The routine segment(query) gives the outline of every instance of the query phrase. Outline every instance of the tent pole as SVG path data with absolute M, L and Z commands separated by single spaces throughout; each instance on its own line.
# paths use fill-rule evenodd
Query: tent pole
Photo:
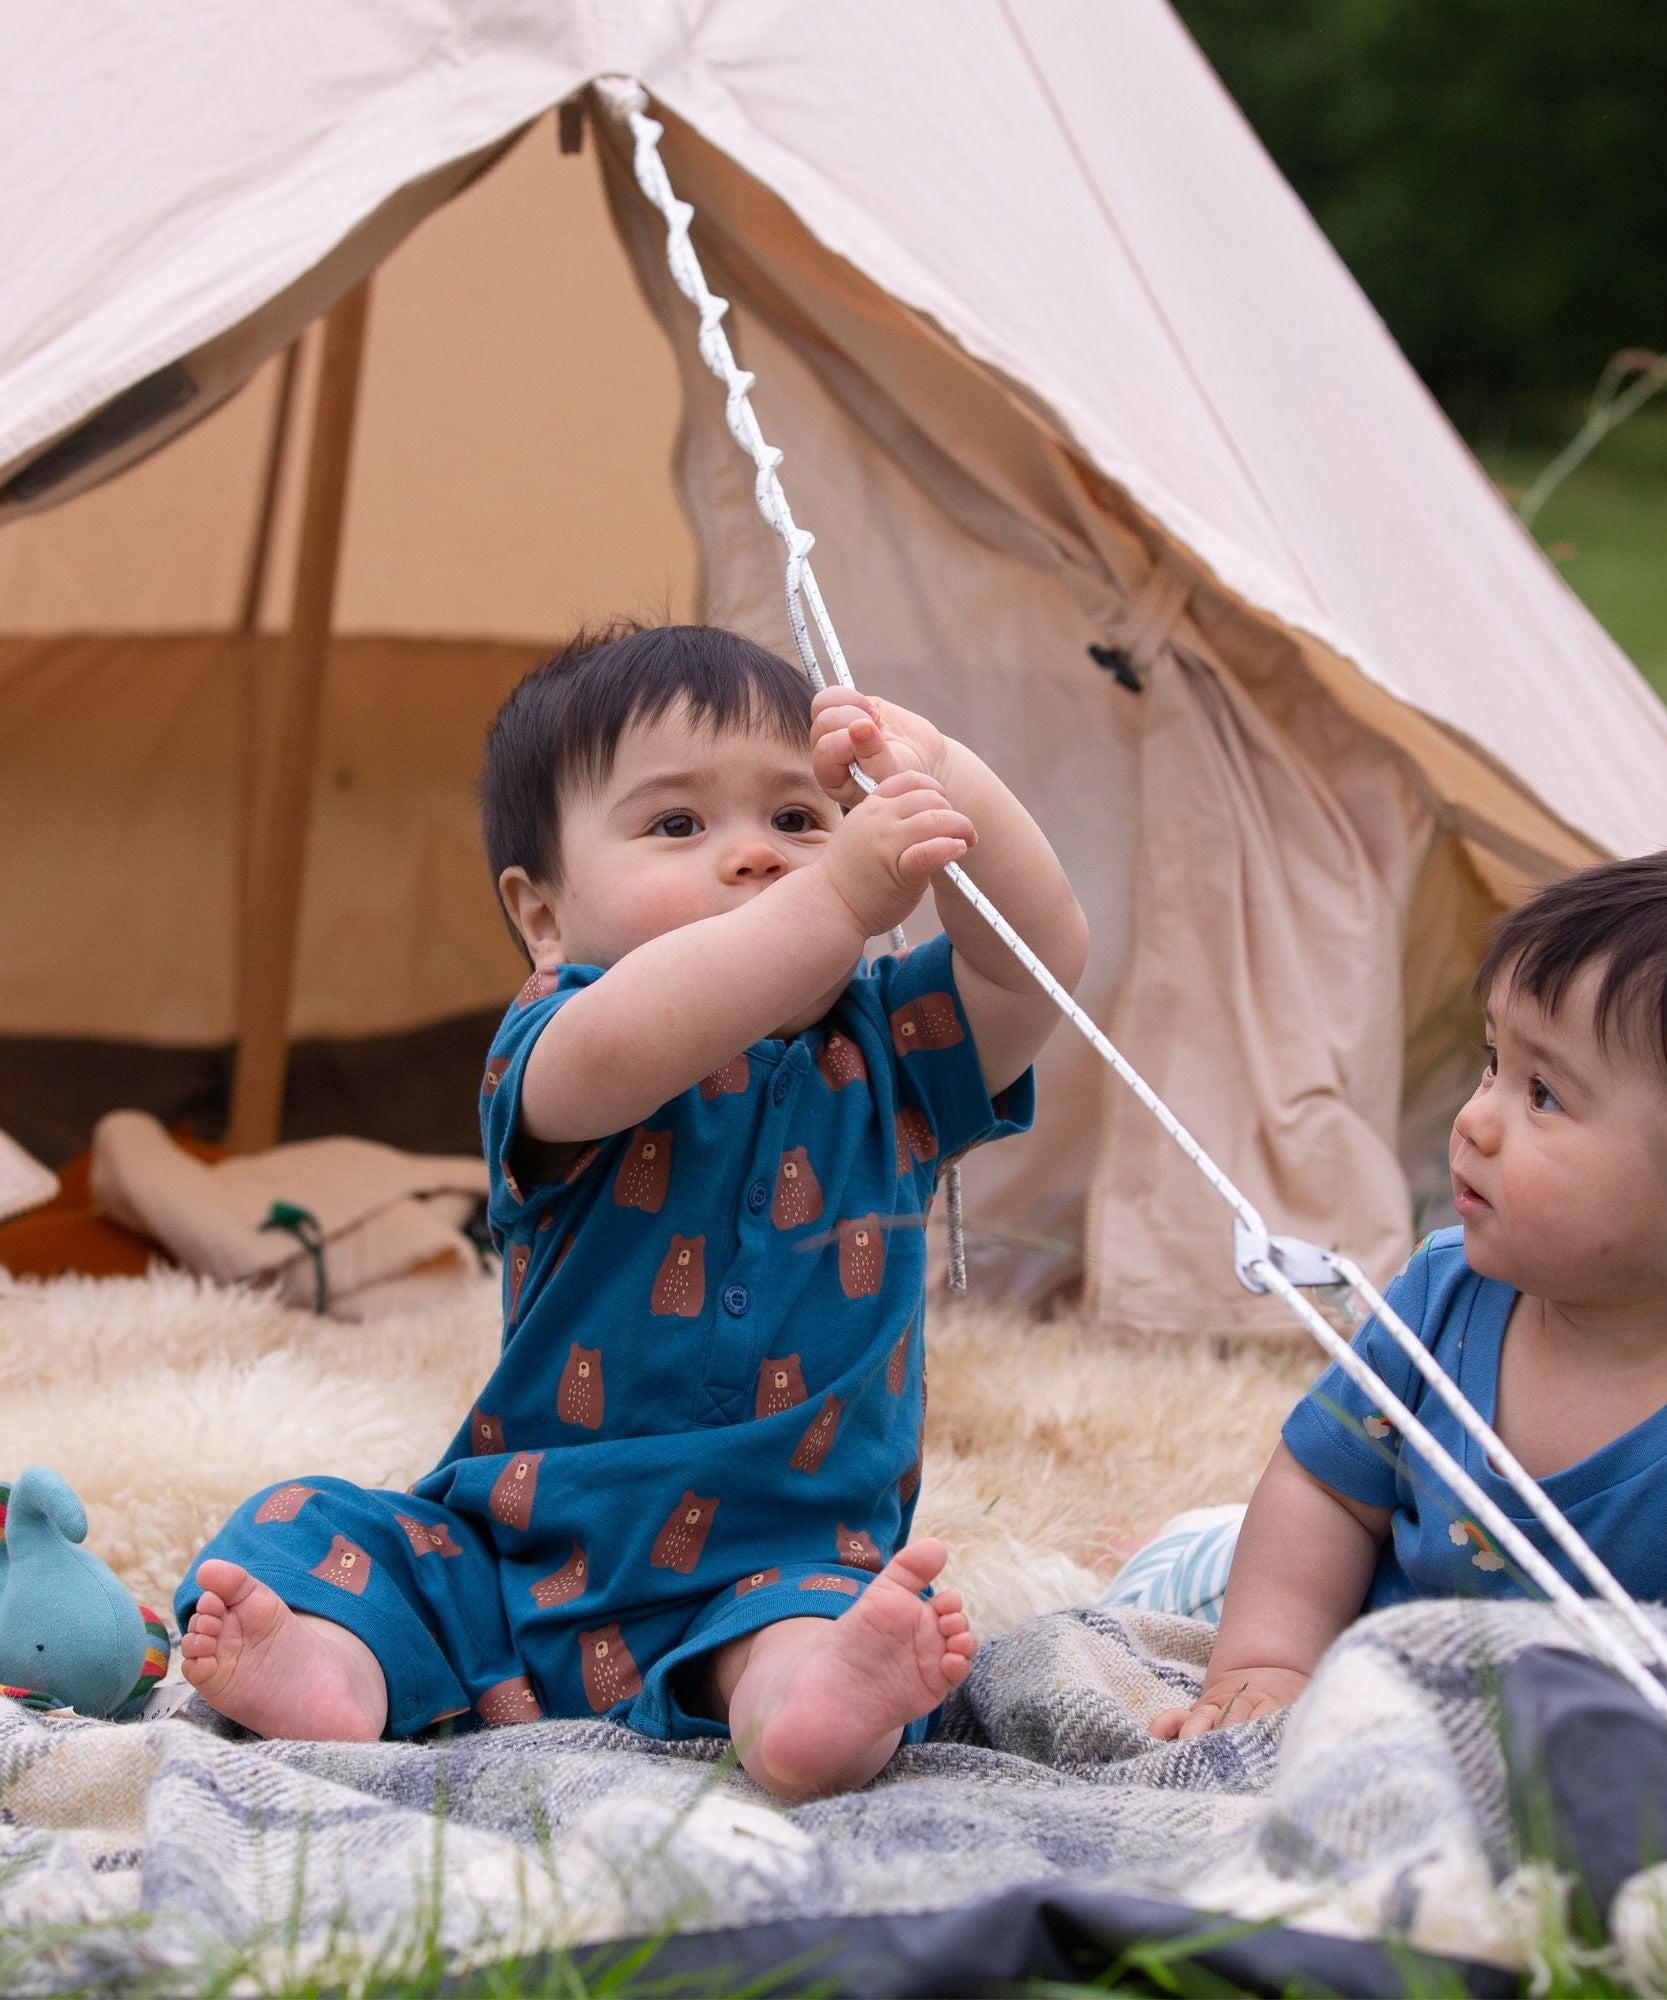
M 278 1140 L 288 1051 L 288 1024 L 324 678 L 327 663 L 369 289 L 368 279 L 345 297 L 326 318 L 285 673 L 262 712 L 268 728 L 257 750 L 259 776 L 252 805 L 245 910 L 239 928 L 238 1045 L 227 1142 L 233 1154 L 265 1150 Z

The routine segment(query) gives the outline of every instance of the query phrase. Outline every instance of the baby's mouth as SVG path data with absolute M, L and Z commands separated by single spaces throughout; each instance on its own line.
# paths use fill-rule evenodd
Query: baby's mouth
M 1493 1205 L 1457 1173 L 1452 1173 L 1454 1205 L 1461 1217 L 1490 1212 Z

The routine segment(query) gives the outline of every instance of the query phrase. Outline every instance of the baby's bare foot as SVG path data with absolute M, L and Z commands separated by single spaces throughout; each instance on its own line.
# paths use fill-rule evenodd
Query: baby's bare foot
M 892 1755 L 904 1725 L 931 1711 L 967 1674 L 977 1646 L 955 1590 L 924 1601 L 919 1594 L 943 1569 L 947 1553 L 941 1542 L 928 1538 L 910 1544 L 890 1561 L 847 1613 L 805 1630 L 788 1657 L 768 1664 L 770 1679 L 756 1705 L 740 1701 L 731 1707 L 731 1727 L 751 1721 L 753 1742 L 735 1737 L 748 1768 L 770 1789 L 788 1797 L 812 1796 L 866 1783 Z
M 209 1558 L 196 1571 L 202 1594 L 182 1640 L 183 1675 L 215 1710 L 261 1735 L 289 1739 L 371 1741 L 381 1736 L 387 1713 L 386 1683 L 374 1654 L 351 1632 L 330 1620 L 296 1612 L 238 1564 Z

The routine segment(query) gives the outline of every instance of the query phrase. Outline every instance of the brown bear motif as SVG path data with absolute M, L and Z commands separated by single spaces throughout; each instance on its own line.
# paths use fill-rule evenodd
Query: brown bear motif
M 739 1597 L 780 1581 L 781 1573 L 779 1567 L 771 1567 L 754 1573 L 738 1581 L 735 1587 L 735 1595 Z
M 766 1357 L 760 1368 L 755 1400 L 755 1418 L 764 1418 L 801 1404 L 807 1399 L 807 1391 L 800 1363 L 800 1357 L 796 1352 L 778 1359 Z
M 339 1533 L 333 1537 L 329 1553 L 310 1573 L 355 1595 L 362 1595 L 368 1582 L 373 1562 L 368 1553 Z
M 460 1556 L 463 1552 L 450 1533 L 445 1523 L 426 1523 L 408 1515 L 396 1514 L 396 1520 L 406 1534 L 412 1549 L 418 1558 L 434 1553 L 444 1557 Z
M 542 1451 L 529 1453 L 524 1451 L 516 1454 L 499 1475 L 489 1495 L 489 1512 L 503 1525 L 524 1531 L 528 1528 L 537 1484 L 538 1469 L 544 1455 Z
M 512 1168 L 507 1151 L 500 1159 L 500 1169 L 504 1184 L 512 1199 L 517 1203 L 521 1203 L 524 1199 L 522 1190 Z
M 616 1622 L 602 1628 L 577 1634 L 581 1651 L 583 1683 L 587 1700 L 594 1712 L 601 1713 L 619 1701 L 640 1694 L 642 1687 L 640 1673 Z
M 520 1295 L 530 1263 L 531 1247 L 523 1243 L 511 1243 L 508 1260 L 509 1296 L 507 1319 L 510 1324 L 516 1323 Z
M 782 1156 L 775 1186 L 771 1221 L 777 1229 L 793 1228 L 816 1220 L 822 1215 L 824 1202 L 822 1189 L 803 1145 L 791 1149 Z
M 575 1342 L 571 1344 L 558 1389 L 557 1415 L 560 1421 L 595 1431 L 602 1425 L 604 1410 L 604 1387 L 600 1349 L 585 1349 Z
M 949 1047 L 962 1041 L 964 1032 L 956 1012 L 953 998 L 947 991 L 923 994 L 892 1012 L 889 1017 L 894 1049 L 900 1058 L 916 1052 Z
M 841 1521 L 836 1529 L 836 1550 L 838 1559 L 846 1565 L 878 1573 L 884 1565 L 879 1548 L 865 1531 L 851 1531 Z
M 792 1468 L 812 1474 L 819 1470 L 832 1446 L 845 1404 L 844 1400 L 830 1393 L 825 1399 L 817 1415 L 802 1436 L 789 1463 Z
M 746 1056 L 742 1054 L 732 1058 L 718 1069 L 701 1080 L 699 1088 L 701 1098 L 707 1102 L 722 1094 L 744 1094 L 749 1086 L 749 1070 Z
M 927 1163 L 934 1159 L 938 1151 L 938 1141 L 925 1112 L 910 1108 L 897 1113 L 894 1120 L 897 1172 L 900 1178 L 907 1178 L 914 1163 Z
M 866 1064 L 856 1043 L 836 1030 L 830 1030 L 816 1056 L 816 1067 L 831 1089 L 838 1093 L 851 1081 L 867 1079 Z
M 302 1507 L 318 1490 L 309 1486 L 292 1483 L 277 1489 L 264 1500 L 254 1516 L 255 1524 L 292 1522 Z
M 909 1343 L 913 1332 L 914 1322 L 912 1317 L 889 1356 L 885 1387 L 892 1395 L 901 1395 L 905 1386 Z
M 494 1456 L 505 1452 L 506 1448 L 501 1419 L 484 1413 L 476 1406 L 470 1413 L 470 1454 L 477 1456 Z
M 476 1703 L 477 1713 L 488 1726 L 498 1727 L 542 1720 L 542 1711 L 527 1676 L 517 1675 L 494 1684 L 483 1693 Z
M 489 1062 L 485 1072 L 482 1089 L 482 1095 L 488 1098 L 493 1096 L 499 1084 L 510 1066 L 510 1057 L 496 1057 Z
M 531 1598 L 543 1609 L 566 1603 L 582 1595 L 587 1585 L 588 1565 L 585 1550 L 575 1542 L 568 1561 L 558 1570 L 533 1582 L 530 1587 Z
M 661 1210 L 669 1188 L 672 1130 L 652 1131 L 639 1125 L 634 1130 L 616 1176 L 612 1198 L 616 1205 L 655 1214 Z
M 517 993 L 515 1003 L 517 1010 L 523 1010 L 556 990 L 558 981 L 558 972 L 535 969 Z
M 839 1249 L 839 1280 L 845 1295 L 851 1299 L 872 1295 L 880 1290 L 885 1260 L 885 1241 L 880 1216 L 875 1212 L 860 1218 L 841 1221 L 837 1226 Z
M 815 1574 L 803 1578 L 798 1586 L 800 1591 L 832 1591 L 850 1595 L 857 1595 L 861 1587 L 854 1579 L 830 1574 Z
M 917 1438 L 917 1451 L 914 1461 L 902 1476 L 898 1484 L 899 1498 L 904 1505 L 910 1504 L 920 1487 L 923 1466 L 924 1448 L 924 1428 Z
M 661 1528 L 650 1552 L 650 1566 L 690 1574 L 698 1564 L 714 1517 L 720 1502 L 717 1498 L 705 1498 L 685 1490 L 681 1500 Z
M 704 1236 L 686 1237 L 674 1233 L 668 1250 L 658 1270 L 651 1297 L 651 1312 L 657 1315 L 699 1316 L 704 1304 Z
M 583 1174 L 599 1155 L 600 1147 L 596 1142 L 590 1142 L 583 1146 L 564 1174 L 562 1184 L 569 1187 Z

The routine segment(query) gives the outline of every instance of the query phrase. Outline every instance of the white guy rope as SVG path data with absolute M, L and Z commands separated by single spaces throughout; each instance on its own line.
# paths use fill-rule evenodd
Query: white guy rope
M 1651 1624 L 1616 1580 L 1352 1262 L 1292 1238 L 1270 1237 L 1261 1216 L 958 864 L 941 870 L 1235 1213 L 1235 1265 L 1246 1288 L 1278 1296 L 1379 1408 L 1394 1414 L 1398 1431 L 1490 1529 L 1535 1582 L 1656 1712 L 1667 1719 L 1667 1693 L 1593 1614 L 1590 1607 L 1402 1404 L 1389 1387 L 1300 1293 L 1295 1285 L 1344 1283 L 1363 1294 L 1384 1325 L 1599 1594 L 1621 1611 L 1634 1634 L 1667 1666 L 1667 1636 Z M 777 473 L 784 454 L 765 440 L 748 395 L 757 378 L 738 367 L 722 324 L 729 302 L 711 292 L 688 234 L 695 211 L 673 192 L 658 146 L 664 127 L 647 115 L 647 93 L 632 78 L 601 78 L 596 87 L 633 136 L 633 167 L 640 188 L 667 223 L 667 264 L 678 287 L 698 310 L 698 348 L 707 367 L 725 384 L 727 427 L 756 466 L 755 497 L 760 513 L 787 549 L 785 584 L 790 625 L 805 671 L 817 689 L 827 685 L 806 623 L 806 606 L 838 682 L 855 687 L 809 562 L 815 537 L 795 523 Z M 951 1285 L 964 1290 L 958 1169 L 950 1170 Z M 858 766 L 851 775 L 866 793 L 875 785 Z

